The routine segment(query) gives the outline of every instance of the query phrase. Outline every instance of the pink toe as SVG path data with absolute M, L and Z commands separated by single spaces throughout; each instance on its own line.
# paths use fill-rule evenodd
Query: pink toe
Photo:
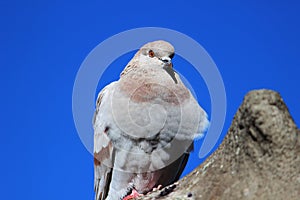
M 129 200 L 140 196 L 144 196 L 143 195 L 138 193 L 135 189 L 133 189 L 131 194 L 123 198 L 123 200 Z

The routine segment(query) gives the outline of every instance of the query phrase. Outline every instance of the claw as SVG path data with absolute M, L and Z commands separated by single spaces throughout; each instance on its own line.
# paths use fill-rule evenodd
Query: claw
M 157 187 L 152 189 L 153 192 L 156 191 L 160 190 L 162 187 L 162 185 L 158 185 Z
M 146 194 L 149 194 L 153 192 L 155 192 L 162 189 L 164 187 L 162 185 L 158 185 L 158 186 L 152 189 L 152 191 L 150 191 Z

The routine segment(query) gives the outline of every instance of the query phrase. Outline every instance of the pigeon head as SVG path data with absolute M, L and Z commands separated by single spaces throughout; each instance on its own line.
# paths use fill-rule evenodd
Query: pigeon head
M 141 47 L 139 50 L 132 59 L 126 66 L 122 72 L 121 77 L 126 74 L 137 69 L 146 68 L 151 68 L 156 67 L 171 71 L 172 71 L 172 58 L 174 57 L 175 53 L 174 48 L 171 44 L 167 42 L 162 40 L 160 40 L 156 41 L 150 42 Z
M 148 43 L 141 47 L 141 48 L 139 51 L 140 58 L 144 61 L 148 63 L 159 64 L 159 65 L 168 66 L 172 66 L 172 65 L 171 61 L 174 56 L 174 48 L 171 44 L 167 42 L 162 40 L 157 40 L 159 41 L 156 41 Z

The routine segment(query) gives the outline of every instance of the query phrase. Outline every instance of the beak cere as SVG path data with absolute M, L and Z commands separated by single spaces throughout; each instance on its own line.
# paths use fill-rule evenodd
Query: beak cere
M 163 57 L 162 59 L 161 57 L 161 61 L 165 64 L 165 66 L 171 67 L 172 69 L 172 65 L 171 58 L 167 57 Z

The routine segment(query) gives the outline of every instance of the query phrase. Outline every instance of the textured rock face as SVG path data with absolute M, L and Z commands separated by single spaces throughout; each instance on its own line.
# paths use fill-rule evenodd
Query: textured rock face
M 202 164 L 191 173 L 170 187 L 153 193 L 146 196 L 140 199 L 203 199 L 207 200 L 212 199 L 288 199 L 300 199 L 300 133 L 291 117 L 285 104 L 278 93 L 268 90 L 259 90 L 250 92 L 246 95 L 242 104 L 236 114 L 233 120 L 230 128 L 225 138 L 219 148 Z

